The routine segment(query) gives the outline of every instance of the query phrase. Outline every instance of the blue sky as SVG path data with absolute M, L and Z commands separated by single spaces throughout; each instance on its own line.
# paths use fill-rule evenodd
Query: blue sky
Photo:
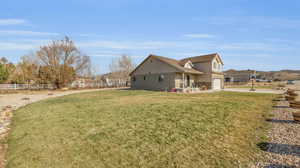
M 84 53 L 91 56 L 95 69 L 99 73 L 104 73 L 108 71 L 108 65 L 113 59 L 123 54 L 131 55 L 137 65 L 151 53 L 178 59 L 186 57 L 218 52 L 222 57 L 225 63 L 225 69 L 250 69 L 265 70 L 300 69 L 300 0 L 270 0 L 266 1 L 258 0 L 213 0 L 209 1 L 193 0 L 114 0 L 107 1 L 95 0 L 56 0 L 46 1 L 28 0 L 24 1 L 16 0 L 5 0 L 0 3 L 0 57 L 4 56 L 14 62 L 18 62 L 21 56 L 34 51 L 41 45 L 46 43 L 50 40 L 62 39 L 66 35 L 71 37 Z

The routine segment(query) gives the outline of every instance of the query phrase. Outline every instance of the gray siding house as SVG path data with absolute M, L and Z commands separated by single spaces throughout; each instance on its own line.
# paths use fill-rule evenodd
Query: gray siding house
M 173 89 L 179 90 L 183 90 L 195 88 L 220 89 L 224 88 L 223 62 L 219 54 L 215 53 L 213 54 L 205 55 L 193 57 L 186 58 L 181 60 L 177 60 L 165 57 L 153 55 L 149 55 L 139 66 L 130 73 L 131 81 L 131 88 L 134 89 L 155 90 L 162 91 L 169 91 Z

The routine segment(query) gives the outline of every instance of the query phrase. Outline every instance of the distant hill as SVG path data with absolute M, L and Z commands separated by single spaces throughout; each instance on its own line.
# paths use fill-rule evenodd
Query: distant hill
M 282 70 L 280 71 L 256 71 L 257 77 L 257 78 L 261 79 L 274 80 L 282 80 L 280 81 L 289 80 L 300 80 L 300 70 Z M 225 74 L 228 73 L 234 73 L 236 74 L 241 73 L 241 74 L 246 72 L 250 70 L 237 70 L 231 69 L 224 72 Z M 251 71 L 253 71 L 252 69 Z

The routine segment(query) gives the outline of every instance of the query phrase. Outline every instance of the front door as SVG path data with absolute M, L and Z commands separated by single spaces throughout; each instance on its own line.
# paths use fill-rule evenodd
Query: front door
M 190 87 L 190 77 L 191 76 L 187 75 L 187 87 Z

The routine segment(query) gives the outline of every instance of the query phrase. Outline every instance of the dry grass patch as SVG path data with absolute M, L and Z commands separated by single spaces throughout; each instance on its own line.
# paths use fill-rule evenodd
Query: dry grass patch
M 265 117 L 271 109 L 274 96 L 270 94 L 240 93 L 222 92 L 210 94 L 179 94 L 143 91 L 101 91 L 97 92 L 77 94 L 43 101 L 29 105 L 16 111 L 13 119 L 12 130 L 8 140 L 9 147 L 8 154 L 8 168 L 39 167 L 54 167 L 58 168 L 85 167 L 160 167 L 164 168 L 171 167 L 191 168 L 196 167 L 230 167 L 247 166 L 254 162 L 259 156 L 260 152 L 256 144 L 263 141 L 267 126 L 265 121 Z

